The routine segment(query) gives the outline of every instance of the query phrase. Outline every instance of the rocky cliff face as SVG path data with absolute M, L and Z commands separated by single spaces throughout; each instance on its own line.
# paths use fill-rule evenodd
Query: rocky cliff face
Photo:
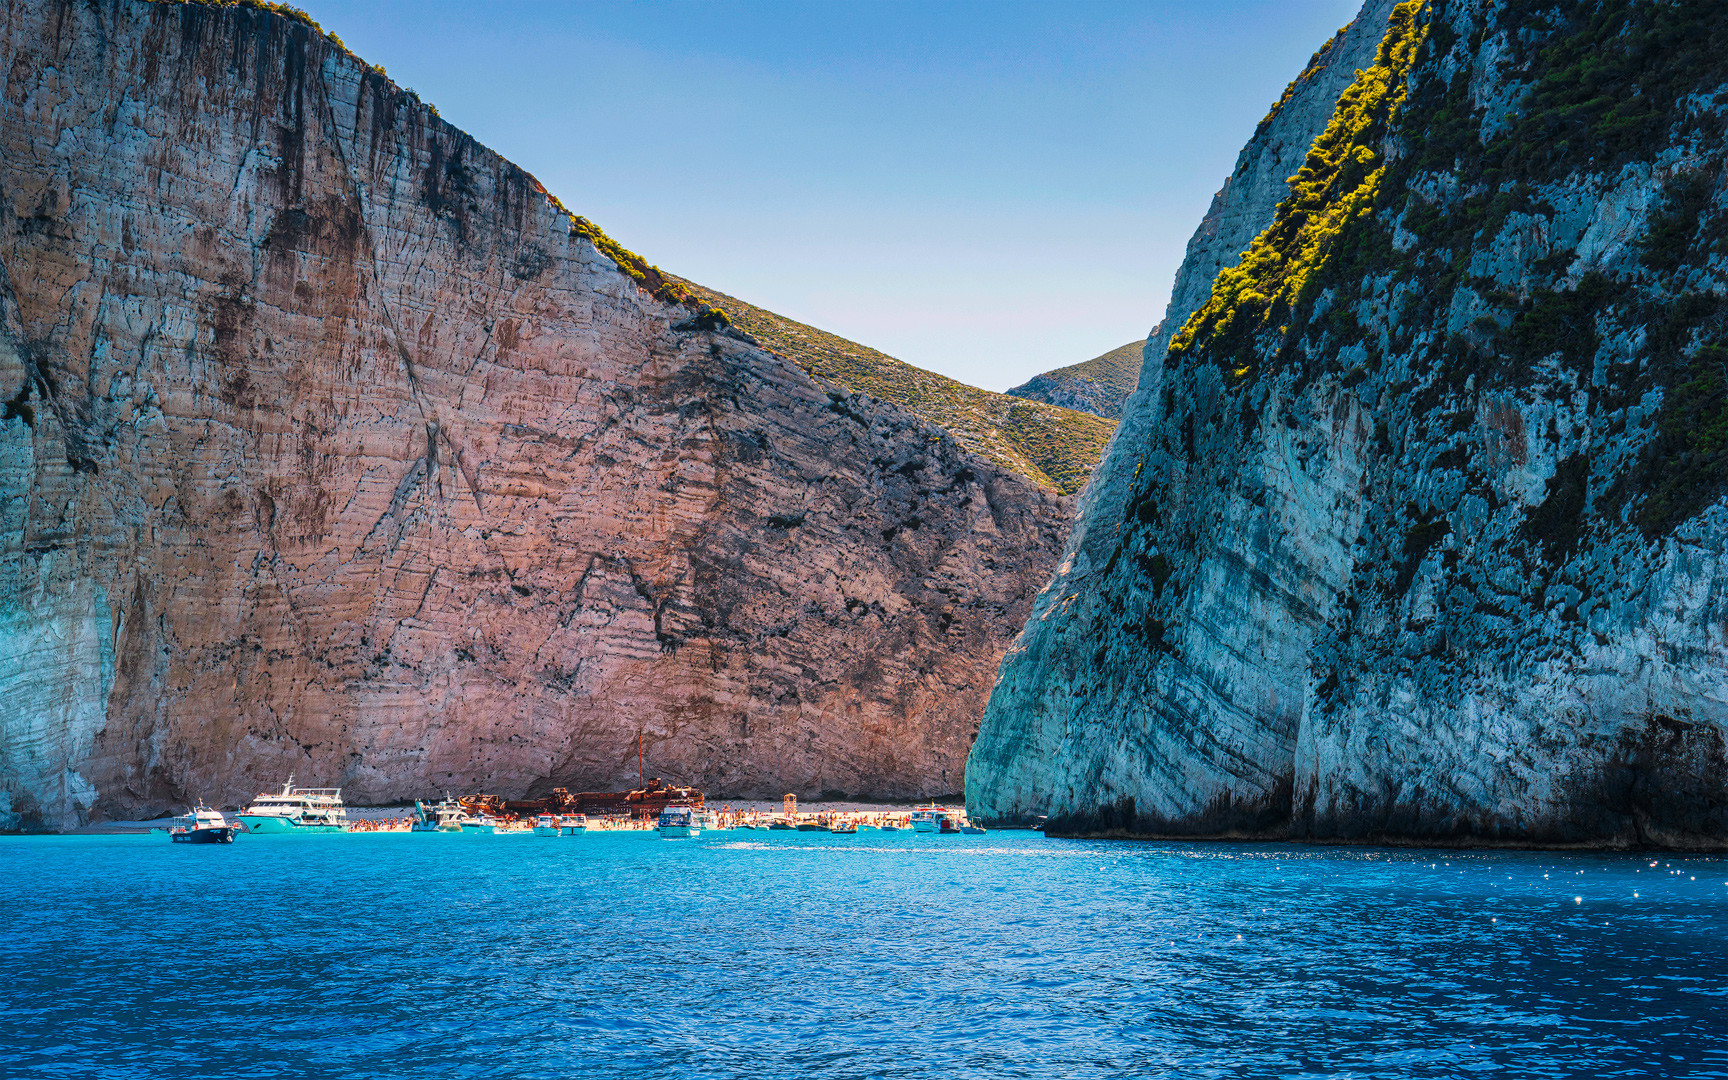
M 873 399 L 839 390 L 645 290 L 523 172 L 489 152 L 304 22 L 248 7 L 59 0 L 5 5 L 0 27 L 0 436 L 0 827 L 66 827 L 86 818 L 161 810 L 192 796 L 232 803 L 292 773 L 366 803 L 476 787 L 507 794 L 634 781 L 639 736 L 651 770 L 725 794 L 840 791 L 908 795 L 953 791 L 998 658 L 1056 559 L 1071 505 L 958 447 L 947 433 Z
M 1728 609 L 1724 609 L 1728 473 L 1728 204 L 1722 132 L 1728 100 L 1728 24 L 1715 4 L 1587 3 L 1557 8 L 1453 1 L 1363 13 L 1334 48 L 1376 40 L 1377 53 L 1317 122 L 1304 163 L 1240 261 L 1217 272 L 1189 312 L 1173 304 L 1168 343 L 1150 342 L 1141 388 L 1091 489 L 1064 563 L 1004 665 L 969 765 L 968 803 L 998 821 L 1047 811 L 1058 831 L 1099 834 L 1280 836 L 1452 843 L 1720 846 L 1728 843 Z M 1185 278 L 1218 258 L 1191 248 Z M 1272 123 L 1301 107 L 1299 86 Z

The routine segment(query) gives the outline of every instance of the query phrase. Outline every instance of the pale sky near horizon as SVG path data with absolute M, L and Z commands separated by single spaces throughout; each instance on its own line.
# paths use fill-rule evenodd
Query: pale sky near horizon
M 453 0 L 297 0 L 327 30 L 438 108 L 442 116 L 535 175 L 567 205 L 661 268 L 974 385 L 1001 390 L 1141 337 L 1161 318 L 1188 238 L 1259 120 L 1316 48 L 1354 16 L 1360 0 L 1251 0 L 1033 3 L 1020 0 L 871 0 L 786 3 L 761 0 L 470 3 Z

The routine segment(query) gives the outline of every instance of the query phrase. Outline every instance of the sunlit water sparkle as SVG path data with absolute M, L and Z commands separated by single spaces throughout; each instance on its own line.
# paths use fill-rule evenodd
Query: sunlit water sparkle
M 682 841 L 621 834 L 568 838 L 398 835 L 242 837 L 230 847 L 181 847 L 158 837 L 3 838 L 0 849 L 0 1075 L 44 1077 L 725 1077 L 1458 1076 L 1728 1076 L 1728 859 L 1699 857 L 1073 842 L 1001 831 L 982 837 L 729 833 Z

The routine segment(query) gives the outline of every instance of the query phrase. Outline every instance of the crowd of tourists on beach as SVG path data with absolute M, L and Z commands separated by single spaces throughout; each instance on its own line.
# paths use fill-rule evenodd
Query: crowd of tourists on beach
M 794 814 L 789 820 L 784 814 L 764 811 L 734 810 L 728 805 L 717 810 L 716 824 L 712 827 L 719 830 L 752 829 L 772 829 L 778 821 L 794 827 L 801 822 L 812 822 L 827 826 L 845 823 L 868 828 L 909 828 L 909 813 L 901 811 L 841 811 Z M 361 818 L 350 821 L 347 832 L 355 833 L 410 832 L 416 819 L 411 815 L 395 817 Z M 591 816 L 586 819 L 589 831 L 637 831 L 655 828 L 653 818 L 635 819 L 618 816 Z M 524 831 L 533 829 L 533 817 L 504 816 L 497 819 L 497 827 L 504 831 Z

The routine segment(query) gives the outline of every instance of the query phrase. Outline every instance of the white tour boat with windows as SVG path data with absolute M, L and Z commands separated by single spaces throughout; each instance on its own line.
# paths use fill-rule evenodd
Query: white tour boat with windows
M 479 816 L 470 816 L 461 821 L 460 830 L 464 835 L 471 834 L 495 834 L 502 823 L 499 819 L 483 814 Z
M 661 811 L 656 825 L 660 836 L 664 838 L 686 838 L 700 836 L 701 824 L 697 811 L 688 806 L 668 806 Z
M 537 836 L 556 837 L 562 835 L 557 816 L 552 814 L 541 814 L 536 816 L 533 828 L 533 834 Z
M 583 835 L 587 831 L 588 823 L 585 814 L 567 814 L 559 816 L 558 821 L 560 834 L 564 836 L 572 836 Z
M 294 788 L 292 775 L 279 794 L 261 793 L 252 804 L 238 813 L 239 819 L 251 833 L 342 833 L 347 831 L 348 823 L 340 788 Z

